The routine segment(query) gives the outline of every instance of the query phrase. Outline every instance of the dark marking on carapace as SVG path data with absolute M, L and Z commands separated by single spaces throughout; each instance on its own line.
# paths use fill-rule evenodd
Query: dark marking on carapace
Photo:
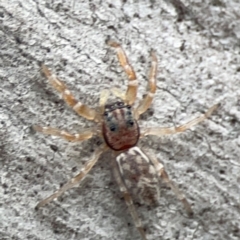
M 134 118 L 134 115 L 131 106 L 126 105 L 122 102 L 114 102 L 116 103 L 106 105 L 105 110 L 103 116 L 103 122 L 102 126 L 103 134 L 105 140 L 108 146 L 115 151 L 119 151 L 128 149 L 136 145 L 138 141 L 139 137 L 139 127 L 137 122 Z

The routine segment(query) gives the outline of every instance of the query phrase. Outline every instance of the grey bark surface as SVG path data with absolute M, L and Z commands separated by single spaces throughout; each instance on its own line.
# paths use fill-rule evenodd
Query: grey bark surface
M 139 80 L 138 100 L 142 98 L 146 92 L 150 60 L 150 50 L 155 49 L 159 61 L 158 65 L 157 92 L 151 108 L 140 120 L 141 126 L 173 126 L 187 122 L 200 114 L 216 103 L 221 103 L 221 107 L 207 120 L 195 127 L 181 134 L 163 137 L 147 137 L 139 143 L 146 149 L 151 149 L 164 164 L 169 176 L 186 195 L 194 211 L 193 219 L 188 217 L 181 204 L 170 190 L 163 186 L 159 206 L 151 207 L 137 205 L 137 210 L 145 226 L 148 239 L 213 240 L 240 240 L 240 147 L 240 1 L 179 1 L 76 1 L 2 0 L 0 4 L 0 148 L 0 239 L 38 240 L 93 239 L 125 239 L 134 240 L 140 238 L 112 176 L 109 162 L 115 160 L 105 153 L 81 185 L 67 192 L 56 201 L 37 211 L 34 208 L 39 201 L 51 194 L 79 171 L 100 143 L 98 137 L 82 143 L 69 143 L 61 139 L 35 133 L 30 128 L 35 124 L 60 128 L 75 133 L 94 124 L 78 116 L 67 106 L 55 90 L 50 86 L 40 70 L 40 64 L 44 63 L 60 77 L 79 100 L 94 107 L 98 106 L 99 94 L 101 90 L 116 87 L 126 90 L 127 78 L 120 67 L 114 51 L 104 43 L 110 38 L 121 43 L 126 52 Z

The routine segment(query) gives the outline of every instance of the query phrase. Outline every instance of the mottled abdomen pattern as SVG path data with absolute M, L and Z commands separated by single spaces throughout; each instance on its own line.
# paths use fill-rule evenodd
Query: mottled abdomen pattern
M 160 195 L 159 186 L 159 182 L 158 178 L 157 173 L 149 158 L 139 147 L 135 146 L 122 153 L 117 156 L 116 160 L 118 164 L 119 170 L 122 176 L 122 179 L 134 200 L 140 203 L 150 205 L 155 204 L 158 202 Z
M 112 149 L 116 151 L 125 150 L 134 146 L 137 144 L 139 137 L 139 127 L 137 122 L 134 118 L 131 106 L 126 105 L 122 102 L 116 102 L 105 106 L 105 111 L 103 117 L 103 123 L 102 127 L 103 133 L 104 138 L 108 146 Z

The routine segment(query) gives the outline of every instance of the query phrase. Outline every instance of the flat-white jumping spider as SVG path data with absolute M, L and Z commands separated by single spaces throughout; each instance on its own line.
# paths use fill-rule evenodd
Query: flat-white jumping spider
M 121 100 L 113 103 L 107 103 L 109 91 L 102 91 L 100 95 L 100 106 L 98 110 L 93 109 L 76 100 L 64 83 L 57 78 L 47 67 L 43 65 L 42 69 L 49 81 L 56 90 L 61 93 L 63 98 L 69 106 L 81 116 L 85 118 L 96 122 L 98 126 L 86 130 L 77 134 L 71 134 L 65 131 L 49 127 L 45 127 L 35 126 L 35 130 L 47 134 L 61 137 L 69 141 L 78 142 L 89 139 L 96 135 L 100 136 L 104 142 L 94 153 L 91 159 L 84 165 L 79 174 L 74 177 L 53 194 L 45 199 L 38 203 L 37 208 L 41 207 L 57 198 L 67 190 L 80 183 L 96 163 L 102 153 L 110 149 L 115 160 L 111 161 L 114 166 L 113 169 L 114 175 L 122 193 L 134 222 L 141 235 L 142 239 L 147 239 L 140 219 L 134 206 L 132 196 L 137 197 L 139 201 L 147 204 L 151 204 L 157 202 L 159 198 L 159 187 L 158 185 L 160 177 L 170 187 L 184 206 L 189 216 L 193 213 L 190 205 L 181 191 L 172 183 L 162 165 L 156 157 L 144 153 L 137 145 L 139 138 L 149 135 L 155 135 L 160 136 L 182 132 L 199 123 L 211 115 L 218 105 L 212 106 L 206 113 L 183 125 L 176 127 L 144 127 L 140 129 L 138 123 L 139 116 L 147 110 L 151 104 L 156 90 L 157 57 L 153 51 L 151 54 L 152 59 L 149 80 L 149 91 L 140 104 L 135 108 L 132 107 L 136 99 L 138 84 L 135 73 L 126 56 L 120 44 L 109 40 L 108 44 L 116 50 L 119 62 L 128 76 L 128 86 L 126 94 L 117 89 L 111 89 L 112 93 Z

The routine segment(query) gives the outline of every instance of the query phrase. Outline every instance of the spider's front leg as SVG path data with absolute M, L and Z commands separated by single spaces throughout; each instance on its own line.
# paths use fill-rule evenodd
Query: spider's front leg
M 124 100 L 127 104 L 132 105 L 135 101 L 137 93 L 138 82 L 136 78 L 136 75 L 132 67 L 129 63 L 126 55 L 120 44 L 113 41 L 108 41 L 108 44 L 116 49 L 117 55 L 121 66 L 122 66 L 129 78 L 128 88 L 126 94 L 123 94 L 120 90 L 116 89 L 112 90 L 114 94 Z M 156 85 L 157 63 L 157 59 L 156 55 L 152 50 L 151 54 L 152 60 L 150 72 L 149 77 L 149 91 L 145 98 L 142 101 L 135 111 L 134 115 L 136 119 L 138 119 L 140 115 L 146 111 L 149 107 L 151 104 L 156 91 Z
M 107 42 L 110 46 L 115 48 L 117 53 L 118 59 L 120 63 L 127 75 L 129 79 L 127 92 L 126 93 L 124 97 L 121 93 L 117 93 L 117 90 L 116 93 L 122 98 L 124 98 L 125 102 L 130 105 L 131 105 L 135 102 L 137 94 L 138 83 L 135 72 L 133 68 L 130 64 L 126 55 L 120 44 L 111 40 Z
M 36 209 L 38 209 L 41 207 L 42 207 L 60 196 L 66 191 L 69 189 L 70 189 L 81 182 L 88 173 L 96 163 L 100 156 L 104 151 L 108 149 L 108 147 L 104 144 L 103 144 L 95 151 L 92 157 L 89 161 L 88 160 L 82 169 L 81 169 L 80 173 L 71 179 L 64 185 L 53 194 L 41 201 L 37 204 Z
M 42 70 L 45 75 L 48 79 L 52 86 L 60 93 L 61 93 L 63 98 L 68 105 L 73 108 L 74 112 L 75 111 L 81 116 L 89 120 L 98 121 L 98 116 L 97 112 L 93 109 L 90 108 L 82 103 L 77 101 L 72 94 L 68 89 L 66 85 L 55 75 L 44 65 L 42 65 Z
M 150 72 L 149 77 L 149 91 L 145 97 L 135 111 L 135 118 L 138 119 L 140 115 L 146 111 L 150 106 L 154 97 L 156 90 L 157 86 L 156 84 L 157 66 L 157 58 L 155 52 L 152 51 L 151 54 L 152 60 Z

